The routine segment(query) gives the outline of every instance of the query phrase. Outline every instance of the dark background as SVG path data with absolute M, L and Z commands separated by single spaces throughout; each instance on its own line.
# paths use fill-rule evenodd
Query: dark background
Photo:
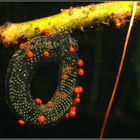
M 50 127 L 41 129 L 39 128 L 33 128 L 25 125 L 21 127 L 17 123 L 17 119 L 11 111 L 6 103 L 5 96 L 5 77 L 9 60 L 11 56 L 14 52 L 14 48 L 6 48 L 0 43 L 0 137 L 75 137 L 99 137 L 99 133 L 102 125 L 103 119 L 114 84 L 117 71 L 119 64 L 128 27 L 128 23 L 123 27 L 117 30 L 112 22 L 109 26 L 105 25 L 97 25 L 92 28 L 88 27 L 84 29 L 84 32 L 77 30 L 72 33 L 73 37 L 78 40 L 79 48 L 79 57 L 83 59 L 84 61 L 85 76 L 79 79 L 80 83 L 84 88 L 84 92 L 81 98 L 81 102 L 78 106 L 77 117 L 69 119 L 64 119 L 55 125 Z M 139 21 L 134 24 L 131 35 L 124 65 L 112 110 L 110 116 L 105 133 L 105 137 L 140 137 L 140 72 L 140 56 L 140 23 Z M 0 3 L 0 25 L 2 25 L 6 22 L 22 22 L 52 15 L 60 12 L 60 9 L 84 5 L 88 5 L 90 3 Z M 53 93 L 57 85 L 57 74 L 58 66 L 54 63 L 43 65 L 36 73 L 31 84 L 32 96 L 43 98 L 44 101 L 48 100 Z

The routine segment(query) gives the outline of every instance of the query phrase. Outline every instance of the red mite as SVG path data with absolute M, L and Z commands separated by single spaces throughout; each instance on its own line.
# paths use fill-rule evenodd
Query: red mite
M 49 56 L 49 52 L 48 51 L 44 51 L 43 54 L 44 57 L 48 57 Z
M 83 87 L 82 86 L 78 86 L 78 87 L 80 91 L 80 93 L 83 93 Z
M 71 106 L 70 109 L 69 116 L 71 117 L 75 117 L 76 115 L 76 106 Z
M 79 87 L 75 87 L 74 89 L 74 93 L 77 94 L 81 93 L 80 92 Z
M 83 93 L 83 87 L 82 86 L 78 86 L 74 88 L 74 92 L 76 95 L 79 94 Z
M 52 101 L 48 101 L 47 104 L 49 107 L 53 105 L 53 102 Z
M 83 61 L 82 59 L 78 59 L 77 61 L 77 65 L 80 67 L 82 67 L 84 62 Z
M 19 126 L 20 125 L 24 125 L 25 123 L 25 121 L 21 119 L 19 120 L 18 121 Z
M 63 73 L 61 76 L 61 78 L 67 80 L 69 76 L 67 74 Z
M 69 47 L 69 51 L 70 53 L 74 53 L 75 51 L 76 50 L 72 47 Z
M 75 117 L 76 115 L 76 111 L 72 110 L 71 110 L 69 114 L 70 117 Z
M 44 29 L 42 32 L 43 35 L 47 36 L 51 33 L 46 29 Z
M 80 103 L 80 98 L 77 97 L 73 100 L 77 103 Z
M 33 55 L 32 51 L 28 50 L 26 53 L 26 57 L 28 58 L 32 58 L 33 56 Z
M 34 100 L 36 104 L 41 105 L 42 104 L 42 100 L 39 98 L 37 98 Z
M 19 46 L 20 49 L 24 49 L 26 47 L 24 43 L 21 43 Z
M 65 116 L 65 118 L 69 118 L 69 113 L 66 113 Z
M 77 73 L 79 74 L 77 75 L 83 76 L 84 74 L 84 69 L 80 68 Z
M 69 72 L 71 68 L 68 64 L 65 68 L 66 71 Z
M 70 109 L 70 111 L 73 111 L 71 110 L 76 111 L 76 106 L 71 106 Z
M 41 123 L 45 122 L 46 119 L 44 115 L 42 115 L 38 117 L 37 120 L 40 124 Z

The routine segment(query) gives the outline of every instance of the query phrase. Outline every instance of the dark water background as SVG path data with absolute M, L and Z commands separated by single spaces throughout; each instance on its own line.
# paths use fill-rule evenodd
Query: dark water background
M 92 29 L 88 27 L 84 29 L 84 33 L 78 30 L 71 34 L 78 40 L 79 48 L 79 55 L 84 61 L 85 76 L 80 79 L 80 83 L 84 88 L 84 92 L 81 98 L 81 102 L 79 106 L 76 118 L 67 120 L 64 119 L 54 126 L 42 129 L 25 126 L 22 127 L 17 124 L 16 116 L 14 116 L 5 101 L 5 78 L 8 62 L 14 50 L 13 48 L 6 48 L 0 43 L 0 137 L 99 137 L 99 133 L 103 119 L 113 87 L 116 74 L 119 64 L 127 30 L 129 25 L 127 23 L 122 29 L 116 29 L 112 23 L 110 26 L 101 25 Z M 116 96 L 110 116 L 110 119 L 107 125 L 105 137 L 140 137 L 140 66 L 140 22 L 136 22 L 134 25 L 128 47 L 127 53 Z M 60 8 L 68 8 L 72 6 L 88 5 L 90 3 L 0 3 L 0 25 L 1 25 L 8 21 L 11 22 L 22 22 L 52 15 L 60 12 Z M 32 80 L 32 96 L 43 98 L 44 101 L 50 98 L 57 85 L 57 74 L 58 66 L 54 63 L 50 64 L 47 64 L 41 67 Z

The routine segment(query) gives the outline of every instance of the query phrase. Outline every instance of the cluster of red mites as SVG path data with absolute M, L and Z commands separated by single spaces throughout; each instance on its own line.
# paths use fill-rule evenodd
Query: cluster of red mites
M 25 49 L 26 48 L 27 49 L 26 53 L 26 57 L 29 59 L 33 57 L 34 54 L 33 53 L 30 49 L 30 45 L 26 45 L 23 43 L 22 42 L 19 46 L 20 49 Z M 38 117 L 37 120 L 40 124 L 41 123 L 45 122 L 46 119 L 44 115 L 42 115 Z M 42 100 L 39 98 L 37 98 L 33 101 L 38 105 L 42 105 Z M 45 28 L 42 32 L 42 36 L 43 35 L 47 36 L 50 35 L 50 32 L 46 29 Z M 23 119 L 19 119 L 18 122 L 19 125 L 25 125 L 25 121 Z M 44 51 L 42 55 L 47 58 L 49 56 L 49 52 L 48 51 Z M 37 28 L 36 26 L 35 31 L 39 33 L 40 32 L 41 32 L 40 28 L 38 26 Z M 48 105 L 50 105 L 50 102 L 48 102 Z
M 28 45 L 30 44 L 26 45 L 23 43 L 22 42 L 19 46 L 20 49 L 25 49 L 26 48 L 27 49 L 26 54 L 27 59 L 28 58 L 32 58 L 34 54 L 33 53 L 30 49 L 30 45 Z M 50 33 L 48 29 L 45 29 L 41 32 L 40 28 L 38 27 L 36 27 L 35 30 L 36 32 L 40 32 L 43 33 L 41 34 L 46 36 L 50 35 Z M 48 51 L 44 51 L 43 54 L 44 57 L 48 57 L 49 55 Z
M 75 99 L 74 97 L 73 102 L 73 104 L 70 108 L 69 112 L 65 114 L 65 118 L 74 117 L 76 116 L 76 106 L 79 102 L 80 104 L 80 96 L 83 92 L 83 87 L 81 86 L 76 86 L 73 91 Z M 78 69 L 77 73 L 79 76 L 83 76 L 84 74 L 84 69 L 83 68 L 79 68 L 79 71 Z M 82 59 L 78 59 L 77 61 L 77 65 L 78 67 L 82 67 L 84 63 Z M 74 52 L 74 48 L 72 49 L 73 48 L 70 49 L 69 47 L 69 51 L 71 52 Z
M 40 123 L 44 123 L 46 119 L 44 115 L 40 115 L 37 119 L 38 122 Z M 35 100 L 34 98 L 34 102 L 38 105 L 42 105 L 42 100 L 40 98 L 36 98 Z M 18 121 L 19 126 L 20 125 L 24 125 L 25 123 L 25 121 L 21 119 L 19 120 Z M 54 105 L 53 104 L 53 102 L 52 101 L 48 101 L 47 105 L 50 106 Z
M 40 115 L 37 119 L 38 122 L 41 123 L 45 122 L 46 119 L 44 115 Z M 38 105 L 42 105 L 42 100 L 39 98 L 37 98 L 33 101 Z M 21 119 L 19 121 L 18 119 L 18 124 L 21 125 L 25 125 L 25 121 Z

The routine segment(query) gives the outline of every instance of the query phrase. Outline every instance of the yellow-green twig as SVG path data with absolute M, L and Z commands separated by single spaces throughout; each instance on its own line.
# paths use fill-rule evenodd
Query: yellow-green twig
M 23 38 L 28 39 L 33 37 L 37 35 L 39 35 L 35 30 L 36 27 L 39 27 L 42 32 L 43 29 L 47 29 L 52 33 L 62 30 L 72 30 L 87 26 L 93 25 L 101 23 L 105 24 L 109 24 L 111 22 L 109 21 L 114 21 L 115 25 L 119 27 L 128 21 L 129 16 L 130 18 L 133 5 L 133 2 L 105 2 L 107 3 L 95 4 L 91 4 L 87 6 L 83 6 L 79 7 L 71 8 L 64 10 L 63 10 L 58 14 L 44 18 L 34 20 L 21 23 L 7 23 L 2 26 L 0 26 L 0 40 L 5 46 L 9 46 L 12 44 L 18 44 L 19 39 Z M 140 18 L 140 2 L 138 2 L 136 13 L 136 18 Z

